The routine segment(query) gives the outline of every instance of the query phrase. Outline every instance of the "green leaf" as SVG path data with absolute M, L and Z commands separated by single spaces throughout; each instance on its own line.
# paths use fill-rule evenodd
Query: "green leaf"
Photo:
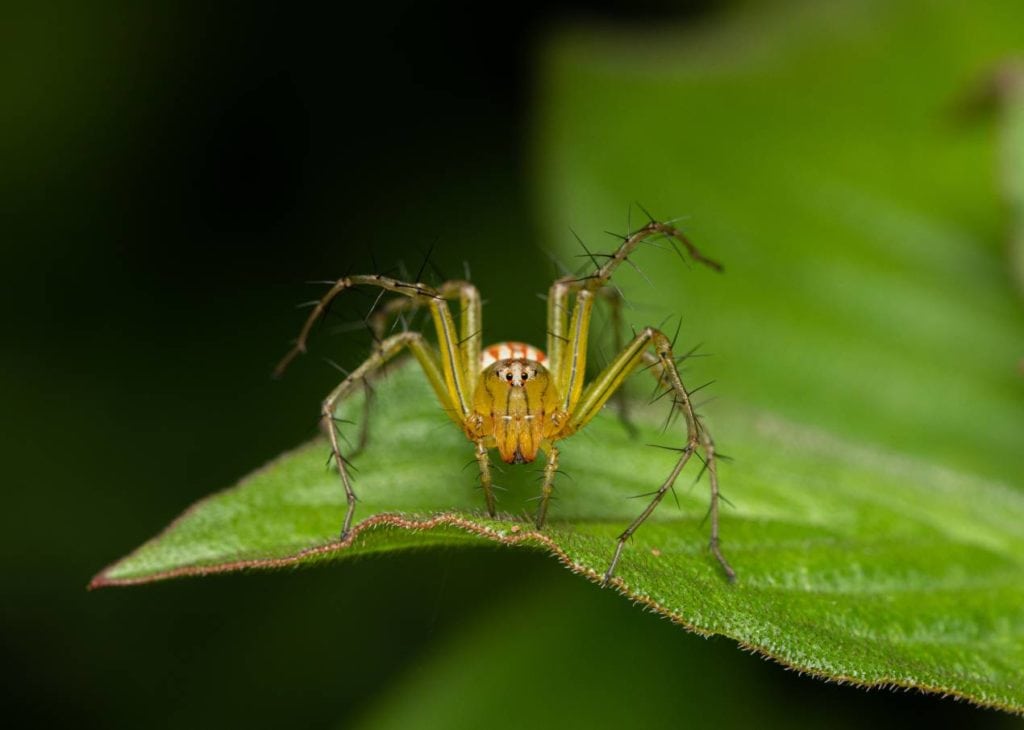
M 684 268 L 667 252 L 647 248 L 635 259 L 654 285 L 627 271 L 619 278 L 634 325 L 659 324 L 669 312 L 683 316 L 682 348 L 702 341 L 715 356 L 687 363 L 689 388 L 716 377 L 719 399 L 703 408 L 719 446 L 735 460 L 720 467 L 724 493 L 732 501 L 722 518 L 723 547 L 740 577 L 730 586 L 706 550 L 706 485 L 689 488 L 696 466 L 679 480 L 679 508 L 668 499 L 630 542 L 618 571 L 618 590 L 697 632 L 730 636 L 744 646 L 812 674 L 860 684 L 917 687 L 1017 712 L 1024 711 L 1024 453 L 1020 446 L 1024 390 L 1017 363 L 1024 352 L 1024 321 L 1008 272 L 990 134 L 958 123 L 948 113 L 959 92 L 1013 45 L 1024 16 L 1019 4 L 825 3 L 780 14 L 748 14 L 705 34 L 580 30 L 555 37 L 545 57 L 536 157 L 544 219 L 567 261 L 573 254 L 569 224 L 599 251 L 604 229 L 624 230 L 627 204 L 638 199 L 658 215 L 690 214 L 685 227 L 708 254 L 727 263 L 724 276 Z M 511 466 L 500 477 L 503 519 L 483 518 L 469 444 L 442 414 L 414 365 L 396 370 L 377 387 L 369 448 L 356 459 L 360 525 L 350 546 L 333 543 L 345 502 L 322 440 L 284 456 L 230 490 L 199 503 L 157 538 L 95 578 L 96 587 L 250 567 L 291 565 L 408 548 L 501 543 L 549 551 L 574 571 L 597 581 L 611 556 L 615 536 L 644 506 L 632 496 L 651 492 L 671 468 L 672 454 L 644 444 L 679 445 L 679 432 L 660 433 L 663 407 L 638 412 L 639 437 L 633 439 L 609 413 L 566 442 L 550 526 L 538 534 L 526 518 L 538 488 L 532 468 Z M 359 417 L 357 399 L 344 405 L 344 417 Z
M 704 489 L 681 489 L 680 507 L 665 503 L 635 537 L 618 569 L 622 589 L 634 599 L 701 633 L 721 633 L 800 669 L 855 681 L 935 688 L 1003 707 L 1020 707 L 1024 589 L 1021 579 L 1023 497 L 999 484 L 852 443 L 761 411 L 728 408 L 716 413 L 715 425 L 736 447 L 737 464 L 721 468 L 737 506 L 722 519 L 727 550 L 741 575 L 738 584 L 729 585 L 705 549 Z M 588 429 L 564 442 L 562 479 L 549 528 L 538 534 L 522 513 L 497 520 L 483 518 L 472 472 L 459 470 L 472 456 L 471 445 L 445 419 L 418 368 L 409 365 L 393 371 L 377 388 L 369 449 L 357 459 L 360 526 L 350 547 L 333 542 L 345 508 L 338 475 L 326 467 L 327 443 L 321 439 L 278 459 L 232 489 L 199 502 L 163 534 L 95 578 L 94 586 L 125 584 L 250 567 L 275 567 L 405 548 L 496 542 L 550 550 L 570 568 L 596 581 L 610 558 L 615 536 L 643 505 L 626 497 L 650 491 L 670 470 L 672 455 L 643 444 L 671 442 L 650 410 L 638 413 L 639 438 L 630 440 L 614 416 L 603 414 Z M 501 506 L 518 514 L 537 491 L 531 468 L 507 469 Z M 358 399 L 344 404 L 342 418 L 359 416 Z

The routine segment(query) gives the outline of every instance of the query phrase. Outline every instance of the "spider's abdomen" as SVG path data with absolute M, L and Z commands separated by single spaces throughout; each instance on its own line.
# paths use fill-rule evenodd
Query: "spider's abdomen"
M 485 368 L 474 396 L 473 409 L 479 437 L 493 437 L 502 459 L 507 463 L 525 463 L 534 461 L 543 442 L 556 432 L 563 416 L 558 410 L 560 399 L 552 378 L 544 366 L 539 361 L 523 358 L 503 358 L 495 361 Z
M 519 342 L 501 342 L 482 349 L 480 366 L 483 371 L 499 360 L 516 359 L 521 359 L 533 361 L 542 365 L 546 363 L 547 358 L 544 352 L 530 345 Z

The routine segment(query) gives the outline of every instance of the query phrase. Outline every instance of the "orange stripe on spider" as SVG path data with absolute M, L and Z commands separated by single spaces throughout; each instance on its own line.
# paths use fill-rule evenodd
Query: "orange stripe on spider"
M 524 359 L 543 364 L 547 359 L 545 353 L 537 348 L 522 342 L 502 342 L 485 347 L 481 353 L 481 370 L 500 360 L 513 359 Z

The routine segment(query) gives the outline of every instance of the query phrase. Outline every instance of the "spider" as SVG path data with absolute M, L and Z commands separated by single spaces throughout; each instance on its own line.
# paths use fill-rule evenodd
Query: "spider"
M 488 450 L 496 448 L 502 460 L 510 464 L 531 463 L 544 451 L 546 461 L 535 522 L 537 529 L 543 529 L 559 463 L 559 442 L 586 427 L 633 371 L 645 365 L 672 397 L 686 425 L 686 441 L 674 466 L 645 509 L 620 533 L 601 585 L 609 584 L 627 541 L 658 506 L 692 456 L 701 450 L 710 485 L 710 549 L 730 581 L 736 574 L 719 547 L 719 494 L 714 441 L 692 407 L 690 395 L 682 382 L 670 339 L 656 327 L 644 327 L 590 383 L 584 383 L 589 329 L 595 298 L 605 292 L 613 273 L 644 240 L 658 235 L 683 247 L 694 261 L 720 271 L 720 264 L 704 256 L 678 228 L 653 220 L 624 238 L 616 251 L 599 264 L 588 277 L 561 277 L 551 285 L 548 296 L 546 353 L 523 343 L 503 343 L 482 349 L 481 299 L 478 290 L 467 281 L 449 280 L 435 287 L 420 283 L 408 283 L 383 275 L 350 275 L 337 280 L 312 309 L 295 343 L 274 370 L 280 376 L 296 356 L 305 352 L 311 329 L 338 294 L 352 287 L 368 286 L 407 297 L 390 301 L 377 315 L 378 344 L 367 360 L 353 371 L 322 401 L 321 415 L 347 501 L 341 540 L 350 534 L 356 499 L 335 426 L 335 409 L 340 400 L 401 351 L 409 349 L 422 368 L 443 410 L 473 444 L 488 515 L 497 517 Z M 428 306 L 436 330 L 437 346 L 431 345 L 420 332 L 404 331 L 384 338 L 383 318 Z M 455 322 L 448 301 L 459 300 L 459 326 Z

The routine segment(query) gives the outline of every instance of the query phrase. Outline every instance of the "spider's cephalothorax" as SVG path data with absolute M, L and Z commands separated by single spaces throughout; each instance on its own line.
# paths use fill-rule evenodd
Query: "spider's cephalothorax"
M 467 434 L 471 440 L 483 439 L 485 446 L 497 448 L 503 461 L 514 464 L 527 463 L 535 460 L 539 449 L 551 449 L 551 439 L 555 437 L 565 420 L 565 412 L 560 409 L 560 399 L 551 375 L 538 359 L 510 358 L 496 361 L 484 367 L 473 398 L 472 416 L 468 421 Z M 505 344 L 495 347 L 509 347 Z
M 710 549 L 730 579 L 736 575 L 719 548 L 718 485 L 714 441 L 695 413 L 679 374 L 671 340 L 652 326 L 639 331 L 591 382 L 585 383 L 589 327 L 595 298 L 611 291 L 605 288 L 617 268 L 643 240 L 659 235 L 684 247 L 692 259 L 720 271 L 719 264 L 704 257 L 682 233 L 671 225 L 653 221 L 630 235 L 588 277 L 564 277 L 553 282 L 548 294 L 547 353 L 521 343 L 504 343 L 481 349 L 481 301 L 477 289 L 466 281 L 448 281 L 436 287 L 420 283 L 407 283 L 381 275 L 348 276 L 336 281 L 309 316 L 295 345 L 276 368 L 279 375 L 297 354 L 304 352 L 311 328 L 339 293 L 353 286 L 370 286 L 405 296 L 378 307 L 369 319 L 379 342 L 372 355 L 329 394 L 322 404 L 321 413 L 348 503 L 341 534 L 345 540 L 351 528 L 356 501 L 334 423 L 336 403 L 385 363 L 408 347 L 420 364 L 443 409 L 473 443 L 488 513 L 497 516 L 488 450 L 496 448 L 504 462 L 515 464 L 533 462 L 541 451 L 547 456 L 536 521 L 538 529 L 544 525 L 558 467 L 558 442 L 584 428 L 635 370 L 648 370 L 673 398 L 673 407 L 682 412 L 687 438 L 674 467 L 640 515 L 620 534 L 603 582 L 611 580 L 628 539 L 659 504 L 693 455 L 701 450 L 710 485 Z M 429 307 L 439 342 L 434 347 L 418 332 L 406 331 L 384 337 L 392 318 L 419 307 Z M 459 300 L 459 324 L 455 320 L 447 302 Z M 620 299 L 612 295 L 613 317 L 618 322 Z

